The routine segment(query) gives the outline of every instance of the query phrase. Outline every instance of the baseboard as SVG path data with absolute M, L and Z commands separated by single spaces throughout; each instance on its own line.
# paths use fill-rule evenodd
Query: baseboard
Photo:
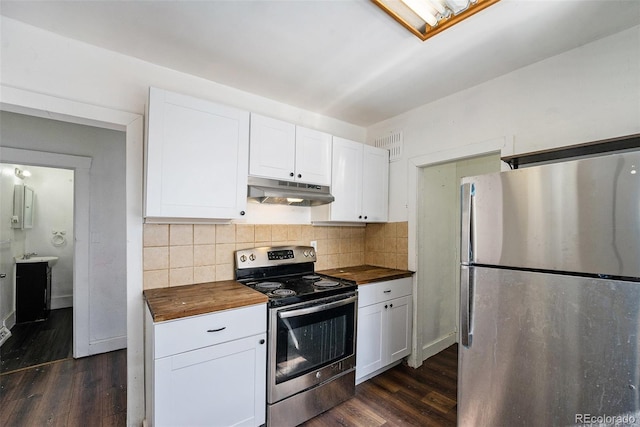
M 64 308 L 68 308 L 73 307 L 73 295 L 65 295 L 67 296 L 62 296 L 52 297 L 51 300 L 51 308 L 52 310 Z
M 10 330 L 11 329 L 15 326 L 16 322 L 16 313 L 14 309 L 4 320 L 3 318 L 2 325 L 4 326 Z
M 89 345 L 89 355 L 94 355 L 113 351 L 126 348 L 127 346 L 127 336 L 122 336 L 103 340 L 90 342 Z
M 426 360 L 457 342 L 457 333 L 453 331 L 453 333 L 432 342 L 422 347 L 422 361 Z
M 11 333 L 7 327 L 3 325 L 4 326 L 0 326 L 0 347 L 11 335 Z

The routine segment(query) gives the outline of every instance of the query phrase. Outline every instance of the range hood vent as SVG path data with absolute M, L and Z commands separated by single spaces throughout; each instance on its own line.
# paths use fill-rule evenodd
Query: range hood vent
M 262 178 L 252 177 L 248 177 L 248 198 L 259 203 L 280 204 L 295 206 L 316 206 L 330 203 L 334 201 L 334 197 L 330 193 L 330 188 L 326 186 L 296 182 L 292 182 Z

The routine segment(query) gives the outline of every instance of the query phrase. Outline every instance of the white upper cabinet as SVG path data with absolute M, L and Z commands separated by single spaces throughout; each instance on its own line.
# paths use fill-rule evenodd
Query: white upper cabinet
M 388 219 L 388 198 L 389 164 L 389 154 L 388 150 L 367 145 L 363 145 L 362 191 L 362 212 L 364 220 L 368 222 L 386 222 Z
M 331 159 L 332 137 L 330 134 L 307 128 L 296 126 L 296 144 L 295 159 L 296 157 L 295 179 L 300 182 L 323 185 L 327 186 L 331 185 Z
M 326 221 L 337 222 L 386 222 L 388 218 L 388 196 L 389 154 L 387 150 L 374 147 L 337 137 L 333 137 L 331 194 L 335 197 L 335 201 L 330 204 L 312 208 L 312 220 L 320 222 Z
M 283 121 L 251 113 L 251 126 L 249 175 L 289 181 L 297 181 L 312 184 L 331 185 L 331 135 L 318 131 L 302 127 Z
M 268 177 L 283 180 L 293 180 L 295 168 L 295 125 L 289 123 L 251 113 L 249 174 L 255 176 Z
M 215 220 L 227 220 L 241 217 L 245 212 L 248 162 L 249 134 L 249 112 L 203 100 L 155 88 L 150 88 L 147 117 L 147 134 L 145 154 L 145 216 L 148 222 Z

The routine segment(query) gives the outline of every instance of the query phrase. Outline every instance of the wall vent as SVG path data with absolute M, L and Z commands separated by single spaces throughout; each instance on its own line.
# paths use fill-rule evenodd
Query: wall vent
M 388 134 L 383 136 L 378 137 L 374 139 L 374 145 L 379 148 L 383 148 L 389 150 L 390 154 L 390 162 L 397 161 L 402 157 L 403 145 L 403 135 L 402 131 L 393 131 Z

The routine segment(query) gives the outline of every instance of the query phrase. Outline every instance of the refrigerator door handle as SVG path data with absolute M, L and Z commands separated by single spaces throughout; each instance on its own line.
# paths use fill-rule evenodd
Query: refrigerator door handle
M 473 183 L 466 183 L 461 185 L 461 235 L 460 260 L 463 265 L 467 265 L 473 262 L 473 246 L 474 238 L 473 234 L 474 230 L 473 224 L 474 220 L 474 203 L 475 187 Z
M 462 345 L 468 349 L 472 343 L 472 333 L 473 305 L 472 301 L 473 297 L 473 288 L 474 282 L 473 267 L 463 266 L 461 268 L 460 287 L 460 329 L 461 335 L 460 340 Z

